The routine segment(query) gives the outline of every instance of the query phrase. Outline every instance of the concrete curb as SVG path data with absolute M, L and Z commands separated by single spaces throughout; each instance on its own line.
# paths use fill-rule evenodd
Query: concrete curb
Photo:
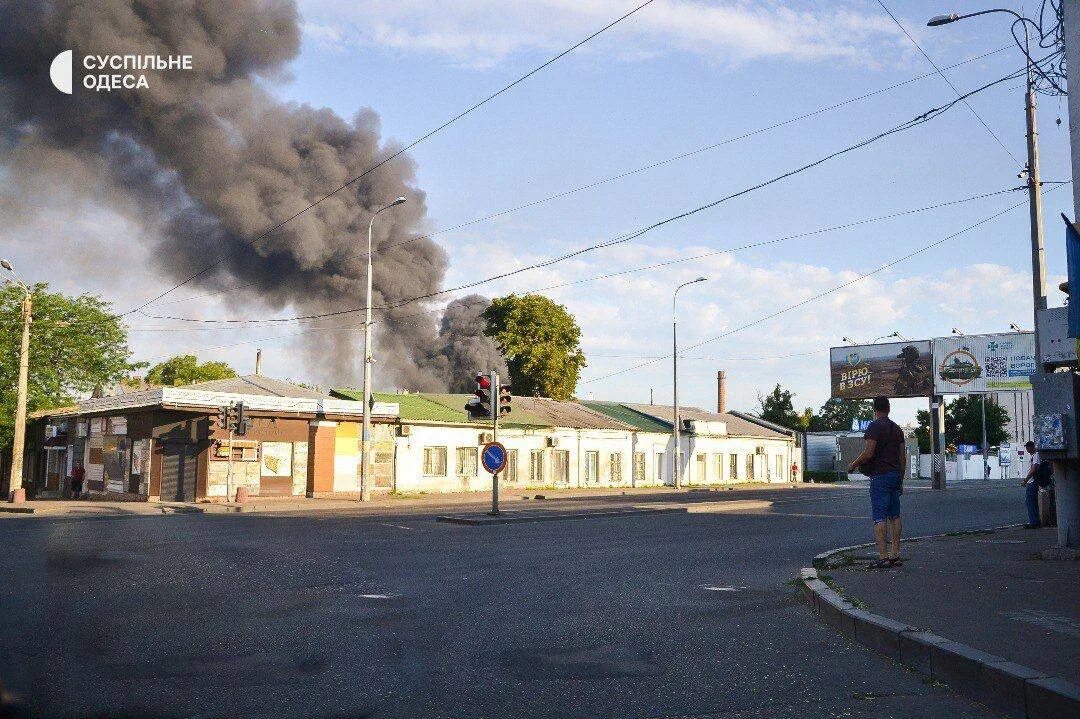
M 507 513 L 494 516 L 472 514 L 468 515 L 440 515 L 435 518 L 437 522 L 474 526 L 580 520 L 641 515 L 655 515 L 687 512 L 686 507 L 671 507 L 667 508 L 640 508 L 613 510 L 606 510 L 565 513 L 539 514 L 519 514 Z
M 927 535 L 903 538 L 900 542 L 910 542 L 954 536 L 972 533 L 981 533 L 1020 528 L 1024 524 L 1010 524 L 987 528 L 980 528 Z M 813 567 L 818 568 L 826 567 L 830 558 L 835 555 L 858 549 L 875 548 L 875 542 L 867 542 L 833 549 L 815 555 L 812 560 Z
M 858 643 L 891 658 L 920 673 L 945 683 L 960 694 L 1008 717 L 1019 719 L 1066 719 L 1080 716 L 1080 687 L 1065 680 L 945 638 L 857 608 L 834 591 L 818 577 L 817 568 L 803 568 L 799 577 L 809 602 L 824 623 Z M 825 552 L 814 558 L 815 564 L 826 564 L 829 557 L 837 553 L 874 545 L 864 544 Z

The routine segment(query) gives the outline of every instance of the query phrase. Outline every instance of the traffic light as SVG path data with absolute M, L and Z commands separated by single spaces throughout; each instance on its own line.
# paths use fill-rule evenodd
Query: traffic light
M 512 409 L 511 403 L 512 399 L 511 389 L 511 385 L 500 383 L 497 396 L 497 412 L 500 419 L 511 413 Z
M 475 393 L 476 398 L 469 400 L 465 407 L 469 415 L 469 418 L 475 420 L 492 418 L 492 390 L 490 378 L 482 373 L 477 373 L 476 378 L 477 389 Z
M 243 402 L 239 401 L 236 403 L 235 420 L 236 423 L 235 430 L 236 435 L 244 435 L 248 428 L 248 422 L 245 417 L 245 411 Z

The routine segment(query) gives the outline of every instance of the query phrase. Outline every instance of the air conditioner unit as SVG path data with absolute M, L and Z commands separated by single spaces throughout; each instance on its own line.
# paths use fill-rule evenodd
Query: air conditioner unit
M 766 448 L 763 446 L 758 446 L 757 448 L 756 446 L 755 454 L 761 455 L 765 455 L 766 453 Z
M 546 440 L 546 447 L 559 447 L 559 442 L 558 438 L 554 437 L 548 437 Z
M 412 425 L 399 425 L 398 430 L 398 436 L 405 437 L 411 436 L 412 432 Z
M 484 432 L 479 434 L 479 444 L 486 444 L 494 441 L 494 437 L 493 433 L 489 432 Z

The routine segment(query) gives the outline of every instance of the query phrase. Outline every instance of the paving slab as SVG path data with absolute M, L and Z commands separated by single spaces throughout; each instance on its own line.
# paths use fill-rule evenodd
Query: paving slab
M 848 598 L 856 598 L 872 612 L 932 632 L 1006 660 L 1080 684 L 1080 561 L 1044 561 L 1036 555 L 1056 542 L 1056 529 L 1008 529 L 991 532 L 963 533 L 905 543 L 900 554 L 908 559 L 900 568 L 871 571 L 861 559 L 847 566 L 833 566 L 829 570 Z

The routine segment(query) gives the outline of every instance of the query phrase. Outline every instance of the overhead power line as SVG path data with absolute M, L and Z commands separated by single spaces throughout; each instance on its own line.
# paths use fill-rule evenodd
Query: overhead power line
M 798 302 L 712 337 L 685 347 L 683 351 L 695 349 L 720 340 L 775 318 L 828 296 L 853 285 L 896 265 L 911 259 L 933 248 L 943 244 L 1027 204 L 1026 199 L 947 236 L 887 262 L 878 267 L 855 278 Z M 637 364 L 596 377 L 581 381 L 582 384 L 588 384 L 640 369 L 669 359 L 673 356 L 669 353 L 665 356 Z M 1058 185 L 1043 193 L 1058 189 L 1063 185 Z
M 861 219 L 734 247 L 728 247 L 662 261 L 554 284 L 528 290 L 532 292 L 541 292 L 669 266 L 701 259 L 823 234 L 965 203 L 1026 189 L 1024 186 L 980 194 L 963 198 Z M 220 330 L 235 329 L 233 324 L 217 324 L 213 321 L 142 313 L 146 317 L 153 319 L 185 321 L 196 325 L 183 327 L 162 327 L 146 328 L 147 331 L 196 331 L 208 329 Z M 444 308 L 438 307 L 402 316 L 407 317 L 420 316 L 442 312 Z M 309 327 L 300 332 L 324 329 L 335 330 L 340 325 L 330 325 L 325 327 Z M 251 324 L 273 322 L 274 318 L 260 320 L 252 320 Z M 375 311 L 387 311 L 394 308 L 382 306 L 371 308 Z M 279 336 L 286 337 L 301 333 L 296 332 Z M 203 323 L 210 323 L 211 327 L 205 327 Z
M 932 108 L 907 121 L 793 169 L 700 206 L 665 218 L 610 240 L 580 248 L 573 251 L 526 266 L 478 280 L 404 299 L 385 307 L 394 308 L 475 287 L 530 271 L 551 266 L 596 250 L 628 242 L 659 228 L 697 214 L 734 199 L 764 188 L 813 168 L 884 138 L 916 127 L 938 117 L 966 98 L 1012 79 L 1023 73 L 1021 69 L 983 85 L 943 105 Z M 186 317 L 163 317 L 145 314 L 158 319 L 228 324 L 273 323 L 337 316 L 365 311 L 365 306 L 334 311 L 281 318 L 234 318 L 210 320 Z
M 876 0 L 881 7 L 914 46 L 958 97 L 962 94 L 932 58 L 925 51 L 903 25 L 889 9 L 882 0 Z M 964 104 L 972 114 L 1017 166 L 1022 168 L 1023 165 L 968 101 L 964 98 Z
M 511 207 L 470 219 L 442 229 L 376 248 L 372 255 L 378 255 L 391 249 L 459 230 L 595 188 L 704 153 L 721 147 L 793 124 L 893 90 L 936 75 L 936 72 L 927 72 L 884 87 L 855 96 L 761 127 L 738 134 L 701 147 L 580 185 Z M 159 306 L 203 299 L 254 286 L 256 282 L 246 282 L 229 288 L 197 295 L 155 303 Z M 942 69 L 953 69 L 989 57 L 1012 47 L 1011 44 L 957 62 Z M 360 251 L 359 256 L 366 256 L 366 252 Z
M 311 203 L 299 211 L 242 244 L 249 246 L 261 240 L 358 181 L 458 121 L 564 57 L 651 4 L 655 0 L 647 0 L 634 8 L 538 66 L 462 111 L 437 127 L 424 134 L 330 192 Z M 201 276 L 224 262 L 240 250 L 237 250 L 218 259 L 174 286 L 136 307 L 124 312 L 121 316 L 137 312 Z

